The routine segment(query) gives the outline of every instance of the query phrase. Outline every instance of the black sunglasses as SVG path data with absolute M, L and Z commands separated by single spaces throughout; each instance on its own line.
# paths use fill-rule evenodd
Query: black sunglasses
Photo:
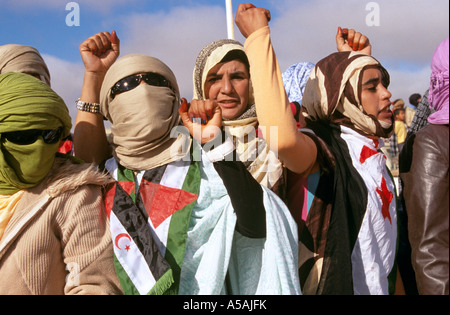
M 152 86 L 165 87 L 169 87 L 167 88 L 173 89 L 169 80 L 168 80 L 163 76 L 159 74 L 155 73 L 147 73 L 143 74 L 139 74 L 131 75 L 120 80 L 112 87 L 111 92 L 111 97 L 114 98 L 117 94 L 131 90 L 137 87 L 141 82 L 143 80 L 148 84 Z
M 31 144 L 37 141 L 38 137 L 41 136 L 46 144 L 54 144 L 60 141 L 63 130 L 63 128 L 59 127 L 61 128 L 50 130 L 39 130 L 35 129 L 29 130 L 19 131 L 3 133 L 2 138 L 6 139 L 11 142 L 17 144 L 22 145 L 26 145 Z

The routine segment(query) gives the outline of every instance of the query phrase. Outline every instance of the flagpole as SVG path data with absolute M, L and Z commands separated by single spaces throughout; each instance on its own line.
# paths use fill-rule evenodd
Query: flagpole
M 232 0 L 225 0 L 226 4 L 226 9 L 227 25 L 227 29 L 228 39 L 234 39 L 234 28 L 233 17 L 232 4 Z

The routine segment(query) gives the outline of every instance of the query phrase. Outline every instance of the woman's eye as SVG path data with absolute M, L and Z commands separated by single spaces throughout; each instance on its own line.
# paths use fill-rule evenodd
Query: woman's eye
M 235 80 L 243 80 L 246 78 L 242 75 L 235 75 L 230 79 Z

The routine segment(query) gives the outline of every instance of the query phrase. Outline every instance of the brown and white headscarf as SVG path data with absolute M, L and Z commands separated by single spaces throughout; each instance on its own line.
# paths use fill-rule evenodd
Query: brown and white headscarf
M 368 55 L 355 52 L 340 52 L 332 54 L 318 62 L 312 71 L 308 80 L 303 98 L 304 115 L 307 120 L 315 121 L 318 120 L 333 122 L 350 128 L 366 136 L 372 136 L 386 138 L 393 132 L 393 120 L 391 125 L 379 121 L 376 117 L 367 114 L 364 110 L 361 104 L 361 94 L 362 76 L 363 70 L 369 67 L 376 67 L 380 69 L 382 73 L 383 84 L 387 87 L 389 84 L 389 74 L 376 59 Z

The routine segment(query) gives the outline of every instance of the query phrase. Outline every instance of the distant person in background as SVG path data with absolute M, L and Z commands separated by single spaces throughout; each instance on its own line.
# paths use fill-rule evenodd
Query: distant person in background
M 405 122 L 409 129 L 415 114 L 418 105 L 421 100 L 421 95 L 417 93 L 413 93 L 409 98 L 409 104 L 405 106 Z
M 428 124 L 428 118 L 434 111 L 434 109 L 430 107 L 429 101 L 428 100 L 429 90 L 427 89 L 417 107 L 416 112 L 413 119 L 411 124 L 408 129 L 407 138 L 412 134 L 416 132 Z
M 400 174 L 403 184 L 403 192 L 408 220 L 408 230 L 412 253 L 411 257 L 416 277 L 419 294 L 449 295 L 449 38 L 446 38 L 437 48 L 432 58 L 430 84 L 428 100 L 435 112 L 428 117 L 428 124 L 409 137 L 402 153 Z
M 405 109 L 403 108 L 396 108 L 393 113 L 394 113 L 395 124 L 394 128 L 394 132 L 397 136 L 397 140 L 398 150 L 400 153 L 403 147 L 403 146 L 406 139 L 407 131 L 407 127 L 405 123 Z
M 405 104 L 403 100 L 401 99 L 396 99 L 396 100 L 392 102 L 392 110 L 395 110 L 397 108 L 404 108 Z
M 398 143 L 398 136 L 396 132 L 393 132 L 391 136 L 386 140 L 385 144 L 381 149 L 386 155 L 386 160 L 388 168 L 392 171 L 394 176 L 398 176 L 398 158 L 400 151 Z M 401 99 L 397 99 L 392 102 L 391 108 L 394 115 L 396 110 L 400 109 L 404 109 L 405 102 Z

